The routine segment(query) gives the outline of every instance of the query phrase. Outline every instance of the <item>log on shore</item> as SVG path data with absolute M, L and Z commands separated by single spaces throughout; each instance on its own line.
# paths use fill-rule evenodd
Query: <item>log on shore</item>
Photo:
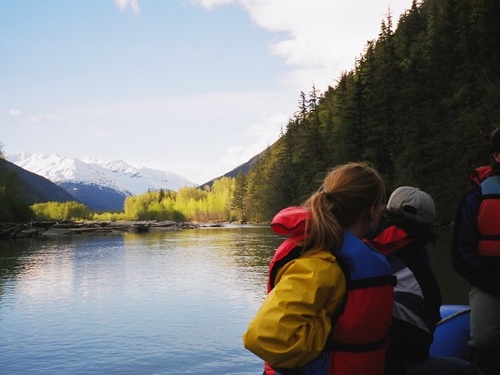
M 82 234 L 105 233 L 131 231 L 139 233 L 143 233 L 148 232 L 152 229 L 159 230 L 171 230 L 190 229 L 200 227 L 196 224 L 171 221 L 164 221 L 160 222 L 154 221 L 134 221 L 112 222 L 93 222 L 51 221 L 33 221 L 29 223 L 10 223 L 0 224 L 0 239 L 8 239 L 34 237 L 45 237 L 53 235 L 65 235 Z
M 36 237 L 42 234 L 45 230 L 44 228 L 40 228 L 32 227 L 28 224 L 16 224 L 12 223 L 10 224 L 1 224 L 0 229 L 0 239 L 19 238 Z

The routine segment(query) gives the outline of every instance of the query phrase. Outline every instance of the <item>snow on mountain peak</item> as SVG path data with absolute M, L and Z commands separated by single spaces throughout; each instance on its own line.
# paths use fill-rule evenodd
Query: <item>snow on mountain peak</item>
M 6 159 L 22 168 L 46 178 L 55 183 L 70 182 L 77 182 L 107 186 L 131 195 L 139 195 L 151 190 L 173 190 L 177 191 L 184 186 L 195 186 L 197 185 L 177 174 L 146 168 L 136 168 L 121 160 L 108 161 L 92 159 L 88 157 L 81 159 L 63 157 L 56 154 L 47 155 L 43 154 L 31 154 L 24 153 L 13 155 L 7 155 Z
M 88 157 L 80 159 L 84 162 L 90 164 L 95 164 L 106 169 L 112 170 L 114 172 L 120 172 L 128 174 L 132 174 L 137 172 L 139 170 L 136 168 L 131 166 L 121 159 L 108 161 L 99 159 L 95 159 Z

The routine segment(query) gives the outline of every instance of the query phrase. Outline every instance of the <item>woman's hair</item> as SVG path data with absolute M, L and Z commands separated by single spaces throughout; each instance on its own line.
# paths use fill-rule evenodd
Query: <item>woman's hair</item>
M 308 224 L 309 235 L 306 239 L 304 244 L 305 248 L 317 248 L 333 250 L 341 248 L 343 240 L 343 230 L 355 223 L 360 216 L 376 204 L 381 204 L 385 202 L 386 192 L 385 184 L 376 170 L 367 163 L 349 163 L 335 167 L 326 176 L 320 189 L 307 200 L 304 205 L 311 213 L 311 218 Z

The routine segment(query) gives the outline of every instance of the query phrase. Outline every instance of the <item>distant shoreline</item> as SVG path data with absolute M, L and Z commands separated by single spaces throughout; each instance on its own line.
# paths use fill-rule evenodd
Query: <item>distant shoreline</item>
M 8 223 L 0 224 L 0 239 L 30 238 L 45 237 L 60 235 L 71 235 L 101 233 L 118 233 L 129 232 L 144 233 L 153 230 L 171 230 L 194 229 L 202 227 L 220 227 L 224 224 L 218 223 L 199 224 L 188 222 L 164 221 L 122 221 L 118 222 L 102 221 L 87 221 L 83 222 L 71 221 L 34 221 L 27 223 Z

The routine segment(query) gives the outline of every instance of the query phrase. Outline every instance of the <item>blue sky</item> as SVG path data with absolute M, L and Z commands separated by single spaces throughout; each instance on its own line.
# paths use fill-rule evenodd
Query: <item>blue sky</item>
M 394 26 L 402 13 L 411 6 L 411 0 L 0 0 L 0 141 L 5 154 L 41 153 L 80 158 L 87 157 L 108 160 L 121 159 L 136 167 L 148 167 L 176 173 L 196 183 L 202 183 L 225 173 L 248 160 L 274 142 L 297 108 L 300 91 L 309 92 L 314 84 L 321 92 L 335 83 L 341 72 L 351 70 L 369 40 L 377 38 L 381 23 L 391 8 Z

